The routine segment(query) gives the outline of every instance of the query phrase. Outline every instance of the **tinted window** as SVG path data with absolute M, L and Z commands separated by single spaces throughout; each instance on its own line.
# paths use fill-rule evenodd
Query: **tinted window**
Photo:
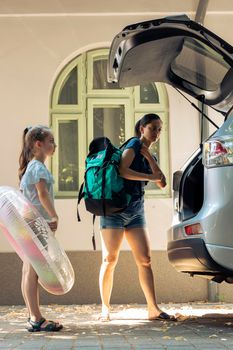
M 58 132 L 59 140 L 58 158 L 59 164 L 59 177 L 58 175 L 59 183 L 59 191 L 78 191 L 79 185 L 78 183 L 77 170 L 79 166 L 78 161 L 78 122 L 75 120 L 71 121 L 67 120 L 59 121 L 59 134 Z
M 74 104 L 78 104 L 78 89 L 77 91 L 78 85 L 78 74 L 77 67 L 75 67 L 69 74 L 66 78 L 60 91 L 58 100 L 58 104 L 65 104 L 65 105 L 69 104 L 73 105 Z
M 218 89 L 226 74 L 230 68 L 228 64 L 218 52 L 201 42 L 191 38 L 185 38 L 182 49 L 171 66 L 171 70 L 177 75 L 183 79 L 205 90 L 214 91 Z

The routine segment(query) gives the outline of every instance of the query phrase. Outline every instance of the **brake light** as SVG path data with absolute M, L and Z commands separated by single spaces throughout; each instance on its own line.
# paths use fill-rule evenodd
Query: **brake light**
M 233 138 L 225 138 L 223 139 L 216 139 L 208 141 L 204 143 L 203 152 L 203 163 L 207 168 L 216 167 L 222 166 L 233 165 Z
M 203 234 L 203 230 L 200 224 L 201 223 L 196 223 L 194 224 L 185 226 L 185 233 L 188 235 L 192 235 Z

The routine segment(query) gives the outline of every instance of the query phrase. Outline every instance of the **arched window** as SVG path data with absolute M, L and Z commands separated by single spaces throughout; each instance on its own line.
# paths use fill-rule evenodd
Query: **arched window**
M 107 69 L 108 49 L 98 49 L 81 54 L 70 62 L 60 73 L 53 88 L 51 96 L 51 122 L 55 137 L 58 146 L 52 161 L 52 171 L 55 178 L 55 192 L 57 197 L 76 197 L 84 176 L 85 160 L 89 144 L 94 137 L 107 136 L 117 146 L 121 145 L 124 141 L 133 136 L 135 123 L 145 113 L 157 113 L 163 121 L 163 129 L 160 141 L 152 147 L 155 152 L 160 164 L 168 179 L 168 185 L 165 190 L 161 190 L 152 184 L 147 185 L 146 196 L 166 197 L 170 196 L 168 132 L 168 101 L 165 85 L 152 83 L 131 88 L 122 88 L 107 81 Z

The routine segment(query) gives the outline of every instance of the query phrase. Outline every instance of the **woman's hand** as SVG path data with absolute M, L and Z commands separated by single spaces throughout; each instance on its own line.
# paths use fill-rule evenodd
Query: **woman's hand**
M 167 184 L 165 175 L 163 174 L 161 174 L 160 180 L 160 184 L 159 184 L 161 188 L 167 187 L 166 186 Z
M 166 182 L 166 178 L 164 174 L 162 172 L 158 171 L 154 173 L 148 175 L 148 180 L 154 182 L 161 188 L 162 188 L 166 187 L 167 183 Z

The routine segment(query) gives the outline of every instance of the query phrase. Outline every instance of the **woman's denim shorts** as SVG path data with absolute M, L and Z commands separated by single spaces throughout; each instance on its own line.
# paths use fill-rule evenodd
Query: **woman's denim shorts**
M 114 214 L 107 216 L 101 216 L 100 219 L 100 228 L 102 229 L 113 228 L 120 229 L 141 228 L 145 228 L 146 226 L 145 216 L 144 211 L 144 200 L 143 198 L 135 201 L 132 201 L 129 205 L 123 212 Z

